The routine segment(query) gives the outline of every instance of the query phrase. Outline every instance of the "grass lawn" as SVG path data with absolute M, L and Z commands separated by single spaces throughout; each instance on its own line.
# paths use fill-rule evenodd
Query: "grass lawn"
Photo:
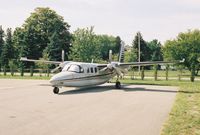
M 49 80 L 50 78 L 51 77 L 45 76 L 33 76 L 27 75 L 23 76 L 17 75 L 12 76 L 9 74 L 5 75 L 7 76 L 1 75 L 0 74 L 0 79 L 31 79 L 44 80 Z
M 200 82 L 195 82 L 197 83 L 187 83 L 179 85 L 180 87 L 179 91 L 176 97 L 176 100 L 170 113 L 168 121 L 165 123 L 162 131 L 162 135 L 200 135 Z

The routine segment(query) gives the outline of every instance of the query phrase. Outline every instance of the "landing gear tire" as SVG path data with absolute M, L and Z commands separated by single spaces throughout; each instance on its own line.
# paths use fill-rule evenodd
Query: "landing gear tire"
M 59 92 L 59 88 L 58 87 L 54 87 L 53 92 L 55 93 L 53 94 L 58 94 Z
M 116 88 L 117 89 L 121 89 L 121 83 L 118 81 L 117 81 L 115 86 Z

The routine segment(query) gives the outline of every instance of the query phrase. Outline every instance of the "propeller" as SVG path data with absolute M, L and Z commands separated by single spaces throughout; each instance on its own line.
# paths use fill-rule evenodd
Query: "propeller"
M 60 65 L 58 66 L 52 70 L 51 69 L 51 73 L 54 73 L 61 68 Z
M 62 60 L 62 63 L 58 64 L 60 65 L 58 66 L 52 70 L 50 71 L 53 73 L 59 70 L 59 69 L 65 67 L 63 66 L 69 62 L 65 61 L 64 60 L 64 55 L 65 53 L 63 49 L 62 52 L 62 58 L 61 56 Z
M 103 68 L 101 71 L 103 72 L 107 70 L 109 70 L 113 71 L 114 70 L 118 76 L 122 76 L 124 72 L 124 71 L 116 66 L 116 63 L 111 63 L 107 64 L 107 67 Z

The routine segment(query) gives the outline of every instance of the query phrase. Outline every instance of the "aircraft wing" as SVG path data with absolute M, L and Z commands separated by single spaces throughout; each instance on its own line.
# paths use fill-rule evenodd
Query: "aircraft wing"
M 170 64 L 177 63 L 177 61 L 168 62 L 166 61 L 148 61 L 144 62 L 137 62 L 123 63 L 118 63 L 120 62 L 116 63 L 113 63 L 113 66 L 120 68 L 126 68 L 130 66 L 146 66 L 158 64 Z M 97 66 L 101 68 L 104 68 L 108 66 L 108 64 L 98 64 Z
M 52 61 L 40 60 L 28 59 L 25 57 L 21 57 L 20 60 L 23 61 L 35 62 L 39 62 L 49 64 L 53 64 L 58 65 L 62 63 L 63 62 L 56 61 Z
M 148 61 L 146 62 L 138 62 L 124 63 L 118 63 L 118 66 L 121 67 L 134 66 L 145 66 L 159 64 L 172 64 L 177 62 L 173 62 L 161 61 Z
M 100 71 L 104 72 L 105 71 L 108 69 L 114 70 L 116 71 L 118 75 L 123 75 L 121 74 L 127 73 L 127 68 L 128 70 L 129 66 L 144 66 L 153 65 L 157 64 L 155 65 L 162 64 L 172 64 L 182 62 L 180 61 L 174 61 L 170 62 L 164 61 L 149 61 L 145 62 L 137 62 L 125 63 L 115 62 L 108 64 L 99 64 L 96 66 L 100 67 Z

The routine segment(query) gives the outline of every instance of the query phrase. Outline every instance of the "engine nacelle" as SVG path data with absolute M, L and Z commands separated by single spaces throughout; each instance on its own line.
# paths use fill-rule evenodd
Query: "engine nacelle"
M 112 70 L 113 69 L 113 65 L 112 64 L 108 64 L 107 67 L 108 69 Z

